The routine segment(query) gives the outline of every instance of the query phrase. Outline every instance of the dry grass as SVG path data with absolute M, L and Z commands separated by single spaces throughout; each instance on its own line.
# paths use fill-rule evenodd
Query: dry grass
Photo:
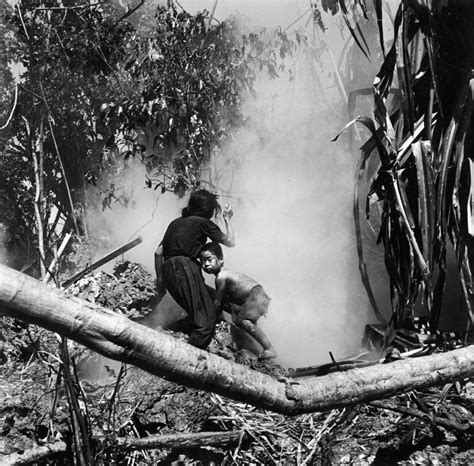
M 316 413 L 290 417 L 259 409 L 247 404 L 236 402 L 212 393 L 212 399 L 223 414 L 209 418 L 217 423 L 225 430 L 244 430 L 253 442 L 253 448 L 249 450 L 244 449 L 240 444 L 235 450 L 228 452 L 229 460 L 236 464 L 295 464 L 302 465 L 311 464 L 318 452 L 319 445 L 322 439 L 331 432 L 344 416 L 345 410 L 336 409 L 326 413 Z

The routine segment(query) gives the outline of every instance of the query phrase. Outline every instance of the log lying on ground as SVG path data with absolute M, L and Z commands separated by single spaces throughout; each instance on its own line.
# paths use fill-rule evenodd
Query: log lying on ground
M 80 299 L 68 297 L 63 291 L 48 287 L 30 277 L 0 264 L 0 305 L 9 316 L 33 323 L 72 339 L 110 358 L 132 364 L 148 372 L 178 383 L 212 392 L 262 408 L 289 415 L 332 409 L 388 397 L 408 390 L 440 385 L 455 380 L 474 376 L 474 346 L 414 359 L 356 369 L 346 372 L 332 373 L 325 376 L 294 380 L 280 380 L 188 345 L 162 332 L 145 327 L 111 311 Z
M 186 433 L 170 434 L 153 436 L 142 438 L 136 438 L 118 437 L 111 442 L 112 447 L 124 450 L 153 449 L 166 448 L 197 448 L 206 446 L 222 448 L 232 448 L 236 447 L 243 441 L 248 439 L 248 435 L 243 431 L 229 431 L 225 432 L 208 432 Z
M 242 441 L 248 439 L 248 435 L 244 431 L 239 431 L 183 433 L 161 435 L 139 438 L 118 437 L 108 441 L 109 447 L 113 449 L 126 450 L 144 450 L 170 448 L 168 449 L 185 448 L 214 447 L 224 449 L 229 449 L 237 447 Z M 52 456 L 66 453 L 68 449 L 68 445 L 64 442 L 60 441 L 47 445 L 41 446 L 18 453 L 5 456 L 0 456 L 0 463 L 5 466 L 8 465 L 14 465 L 29 464 Z M 105 438 L 95 438 L 94 442 L 105 446 L 107 442 Z

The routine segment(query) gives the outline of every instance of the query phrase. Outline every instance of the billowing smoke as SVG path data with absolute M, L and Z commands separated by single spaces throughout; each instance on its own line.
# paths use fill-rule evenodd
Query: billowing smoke
M 359 349 L 365 324 L 374 320 L 358 269 L 352 205 L 357 150 L 349 149 L 346 142 L 329 142 L 347 121 L 335 115 L 325 102 L 324 96 L 315 88 L 307 62 L 303 56 L 292 57 L 293 81 L 284 72 L 279 79 L 269 80 L 263 72 L 257 82 L 257 98 L 245 103 L 244 111 L 250 122 L 224 150 L 226 157 L 239 162 L 219 178 L 219 187 L 231 195 L 221 197 L 222 205 L 230 201 L 234 206 L 234 223 L 237 247 L 224 250 L 226 267 L 245 273 L 260 282 L 272 298 L 269 315 L 258 323 L 268 334 L 279 354 L 279 363 L 286 366 L 301 367 L 330 361 L 329 351 L 337 360 L 353 354 Z M 141 234 L 144 243 L 126 254 L 128 258 L 140 262 L 153 272 L 153 253 L 169 222 L 178 216 L 186 201 L 169 194 L 161 195 L 144 187 L 144 172 L 141 168 L 134 171 L 130 184 L 133 188 L 134 208 L 122 209 L 115 208 L 107 213 L 110 231 L 116 238 L 117 246 Z
M 286 365 L 295 366 L 310 365 L 329 360 L 329 350 L 338 358 L 353 354 L 359 347 L 364 326 L 367 322 L 369 306 L 359 275 L 352 212 L 352 201 L 357 152 L 349 151 L 345 144 L 331 143 L 330 139 L 339 131 L 342 122 L 329 114 L 326 107 L 308 85 L 304 71 L 300 69 L 292 83 L 285 79 L 262 81 L 258 92 L 259 100 L 248 105 L 248 112 L 255 111 L 248 129 L 240 134 L 235 143 L 227 148 L 242 164 L 233 174 L 232 192 L 240 201 L 236 206 L 234 219 L 237 241 L 235 249 L 225 249 L 226 266 L 250 275 L 262 284 L 272 298 L 269 315 L 259 323 L 269 335 L 281 357 L 280 361 Z
M 257 92 L 258 98 L 245 106 L 245 111 L 251 122 L 225 150 L 225 156 L 239 161 L 238 165 L 219 180 L 221 189 L 231 189 L 231 197 L 222 197 L 222 203 L 232 202 L 235 213 L 233 220 L 237 242 L 236 248 L 224 250 L 226 266 L 251 276 L 264 286 L 272 300 L 268 317 L 259 322 L 271 339 L 279 354 L 279 362 L 285 366 L 299 367 L 329 361 L 329 350 L 338 359 L 356 352 L 359 347 L 364 326 L 370 314 L 369 304 L 362 286 L 358 270 L 352 211 L 353 186 L 357 152 L 349 151 L 345 143 L 330 142 L 343 123 L 331 115 L 310 87 L 302 68 L 291 83 L 286 76 L 276 80 L 260 79 Z M 105 213 L 118 246 L 140 234 L 144 243 L 125 255 L 143 264 L 153 272 L 153 252 L 160 240 L 168 223 L 179 214 L 187 199 L 178 199 L 170 194 L 161 195 L 144 187 L 144 172 L 137 167 L 129 181 L 133 187 L 134 208 L 122 209 L 115 208 Z

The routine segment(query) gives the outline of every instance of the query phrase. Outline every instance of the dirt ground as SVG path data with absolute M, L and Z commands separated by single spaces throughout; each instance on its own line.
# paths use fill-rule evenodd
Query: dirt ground
M 366 465 L 466 465 L 474 464 L 474 446 L 472 441 L 474 402 L 474 385 L 467 381 L 417 392 L 412 392 L 378 402 L 319 413 L 290 417 L 262 410 L 209 393 L 184 387 L 149 374 L 131 366 L 105 364 L 105 375 L 95 378 L 81 372 L 81 362 L 93 360 L 93 354 L 88 350 L 69 341 L 68 348 L 78 376 L 76 388 L 92 437 L 102 441 L 92 444 L 96 464 L 296 464 L 333 465 L 347 464 Z M 14 453 L 30 452 L 39 447 L 63 442 L 72 445 L 70 406 L 67 399 L 63 378 L 59 377 L 58 336 L 38 328 L 22 324 L 6 317 L 1 317 L 0 376 L 0 464 L 27 464 L 23 462 L 12 462 Z M 71 292 L 136 318 L 146 315 L 153 298 L 153 280 L 139 265 L 120 264 L 113 274 L 100 274 L 93 279 L 88 279 Z M 223 432 L 233 430 L 244 431 L 242 442 L 229 448 L 207 447 L 124 451 L 113 448 L 113 438 L 118 437 L 141 438 L 156 435 L 202 432 Z M 235 350 L 227 323 L 221 322 L 209 351 L 276 377 L 289 376 L 283 368 L 271 362 L 259 362 L 250 352 Z M 73 464 L 71 452 L 67 451 L 37 459 L 36 464 Z M 187 337 L 178 331 L 171 334 L 185 341 Z M 413 410 L 412 414 L 406 414 L 405 409 Z

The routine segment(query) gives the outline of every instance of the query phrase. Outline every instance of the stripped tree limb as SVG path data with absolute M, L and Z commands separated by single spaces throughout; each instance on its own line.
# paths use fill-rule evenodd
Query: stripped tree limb
M 143 241 L 141 237 L 139 237 L 131 241 L 107 254 L 95 262 L 89 265 L 85 268 L 79 272 L 62 283 L 61 285 L 63 288 L 67 288 L 82 278 L 86 275 L 92 272 L 99 267 L 109 262 L 120 255 L 124 254 L 126 252 L 139 244 Z
M 15 87 L 14 101 L 12 107 L 9 117 L 8 117 L 6 122 L 4 125 L 0 126 L 0 130 L 2 130 L 6 129 L 10 122 L 13 116 L 17 105 L 18 97 L 18 84 L 16 84 Z
M 205 446 L 209 447 L 228 448 L 236 448 L 242 441 L 250 439 L 244 431 L 240 430 L 238 431 L 212 432 L 182 433 L 161 435 L 139 438 L 118 437 L 112 440 L 101 437 L 92 440 L 97 444 L 103 444 L 108 443 L 107 447 L 112 449 L 127 450 L 159 449 L 164 448 L 196 448 Z M 4 456 L 0 456 L 0 463 L 5 466 L 9 466 L 27 464 L 45 459 L 54 455 L 66 454 L 69 445 L 62 441 L 50 444 L 33 448 L 20 453 L 16 453 Z
M 74 340 L 110 358 L 132 364 L 150 373 L 174 382 L 215 393 L 262 408 L 289 415 L 328 410 L 387 397 L 409 390 L 445 384 L 454 380 L 469 378 L 474 375 L 474 345 L 444 353 L 356 369 L 346 372 L 332 373 L 325 376 L 294 380 L 289 379 L 281 380 L 188 345 L 163 332 L 148 328 L 112 311 L 74 297 L 68 297 L 64 291 L 51 288 L 26 275 L 0 264 L 0 306 L 7 315 L 40 326 Z

